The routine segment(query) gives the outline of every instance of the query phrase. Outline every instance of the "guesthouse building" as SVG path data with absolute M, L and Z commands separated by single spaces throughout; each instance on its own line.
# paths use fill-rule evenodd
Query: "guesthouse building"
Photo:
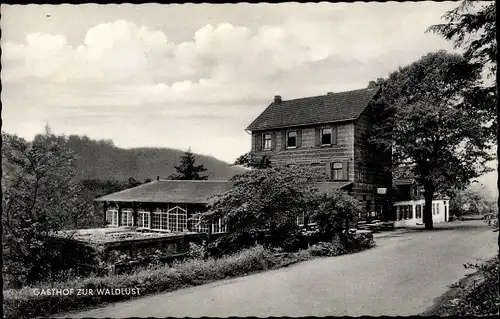
M 330 92 L 323 95 L 286 100 L 279 96 L 275 96 L 273 101 L 267 107 L 247 128 L 252 137 L 251 152 L 257 156 L 267 155 L 274 166 L 285 165 L 289 167 L 300 166 L 310 167 L 323 175 L 326 181 L 342 183 L 341 188 L 363 203 L 364 216 L 374 212 L 378 218 L 393 219 L 391 203 L 392 179 L 391 166 L 392 154 L 390 149 L 384 153 L 371 151 L 367 140 L 370 133 L 369 129 L 374 120 L 372 102 L 378 95 L 379 87 L 374 87 L 344 92 L 334 93 Z

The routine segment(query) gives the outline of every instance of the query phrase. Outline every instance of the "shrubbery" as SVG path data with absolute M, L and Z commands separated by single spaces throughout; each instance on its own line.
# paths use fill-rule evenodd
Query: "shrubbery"
M 344 254 L 346 251 L 345 247 L 339 242 L 320 242 L 320 243 L 312 245 L 312 246 L 308 248 L 308 251 L 311 256 L 326 256 L 324 257 L 336 256 Z
M 452 312 L 453 315 L 464 316 L 493 316 L 499 314 L 500 305 L 499 284 L 499 260 L 498 256 L 492 262 L 485 264 L 468 264 L 464 267 L 471 269 L 476 269 L 484 276 L 484 280 L 479 285 L 475 287 L 457 302 Z

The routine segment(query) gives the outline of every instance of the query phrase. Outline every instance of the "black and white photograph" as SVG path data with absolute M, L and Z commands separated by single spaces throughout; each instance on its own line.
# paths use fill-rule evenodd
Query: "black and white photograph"
M 1 102 L 3 306 L 4 318 L 260 317 L 457 316 L 492 316 L 500 314 L 499 275 L 499 127 L 498 118 L 496 1 L 464 1 L 267 3 L 1 4 Z

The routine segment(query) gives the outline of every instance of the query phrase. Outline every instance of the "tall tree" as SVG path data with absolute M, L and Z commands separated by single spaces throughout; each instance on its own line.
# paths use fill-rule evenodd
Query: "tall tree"
M 3 273 L 10 283 L 19 285 L 34 282 L 51 273 L 50 261 L 56 252 L 50 248 L 48 244 L 54 231 L 78 227 L 82 219 L 91 217 L 94 212 L 91 202 L 80 195 L 80 189 L 73 179 L 75 173 L 73 165 L 75 158 L 74 154 L 67 149 L 64 137 L 55 137 L 47 127 L 46 133 L 37 135 L 32 142 L 28 142 L 16 136 L 2 132 L 2 188 L 3 192 L 2 201 L 2 211 L 4 268 Z
M 424 186 L 425 205 L 423 215 L 423 221 L 427 229 L 433 229 L 432 214 L 432 199 L 437 192 L 443 194 L 454 188 L 465 188 L 472 178 L 478 177 L 488 171 L 485 163 L 493 158 L 488 152 L 492 145 L 493 138 L 490 121 L 486 120 L 487 116 L 482 105 L 465 98 L 469 92 L 480 80 L 481 64 L 470 63 L 460 55 L 440 51 L 428 54 L 412 64 L 401 68 L 390 75 L 384 83 L 380 97 L 375 103 L 377 111 L 385 117 L 373 129 L 370 142 L 382 148 L 392 147 L 394 165 L 410 167 L 412 173 L 420 184 Z
M 202 165 L 195 165 L 196 158 L 189 148 L 181 157 L 181 161 L 178 166 L 174 166 L 177 172 L 169 176 L 169 179 L 178 180 L 207 180 L 209 176 L 200 176 L 200 173 L 205 172 L 207 169 Z
M 464 0 L 458 7 L 446 13 L 443 17 L 446 21 L 446 23 L 434 25 L 429 28 L 427 32 L 434 32 L 454 42 L 455 46 L 465 50 L 465 57 L 473 61 L 479 61 L 490 76 L 494 78 L 493 84 L 477 88 L 474 93 L 474 98 L 478 101 L 485 101 L 484 103 L 494 106 L 490 109 L 490 114 L 495 114 L 497 147 L 497 159 L 500 158 L 500 123 L 498 119 L 500 116 L 500 107 L 498 99 L 498 89 L 496 80 L 498 45 L 498 36 L 496 32 L 496 2 L 488 2 Z M 497 189 L 500 194 L 500 162 L 497 160 Z M 500 195 L 497 199 L 498 217 L 500 220 Z M 480 5 L 479 9 L 476 9 L 475 3 Z M 500 235 L 497 240 L 500 246 Z

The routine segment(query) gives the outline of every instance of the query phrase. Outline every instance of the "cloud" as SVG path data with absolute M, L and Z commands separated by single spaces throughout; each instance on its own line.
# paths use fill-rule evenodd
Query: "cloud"
M 87 132 L 103 138 L 113 137 L 118 145 L 129 146 L 144 143 L 162 145 L 164 140 L 155 133 L 160 127 L 163 135 L 169 129 L 182 129 L 190 119 L 198 126 L 195 134 L 177 137 L 176 145 L 187 144 L 205 149 L 210 148 L 201 142 L 188 141 L 189 136 L 206 135 L 216 139 L 215 135 L 203 134 L 203 130 L 220 131 L 221 127 L 231 127 L 233 135 L 246 140 L 230 139 L 234 150 L 223 150 L 221 157 L 236 157 L 249 143 L 243 130 L 269 103 L 276 93 L 286 99 L 364 87 L 370 80 L 385 76 L 402 64 L 410 63 L 430 51 L 453 48 L 451 44 L 435 35 L 423 33 L 428 25 L 438 22 L 444 11 L 438 4 L 393 4 L 389 5 L 361 4 L 338 5 L 324 4 L 305 6 L 291 4 L 277 11 L 272 5 L 258 9 L 276 17 L 250 25 L 245 14 L 245 8 L 233 11 L 230 22 L 218 20 L 201 26 L 176 43 L 169 38 L 179 35 L 166 34 L 159 21 L 135 23 L 129 14 L 126 19 L 92 25 L 78 40 L 71 39 L 63 29 L 52 28 L 52 33 L 31 32 L 22 40 L 2 40 L 2 95 L 4 123 L 14 132 L 33 132 L 35 123 L 49 122 L 62 131 Z M 193 23 L 187 21 L 177 24 L 178 30 L 193 30 Z M 149 125 L 154 122 L 156 126 L 145 129 L 134 129 L 133 137 L 131 126 Z

